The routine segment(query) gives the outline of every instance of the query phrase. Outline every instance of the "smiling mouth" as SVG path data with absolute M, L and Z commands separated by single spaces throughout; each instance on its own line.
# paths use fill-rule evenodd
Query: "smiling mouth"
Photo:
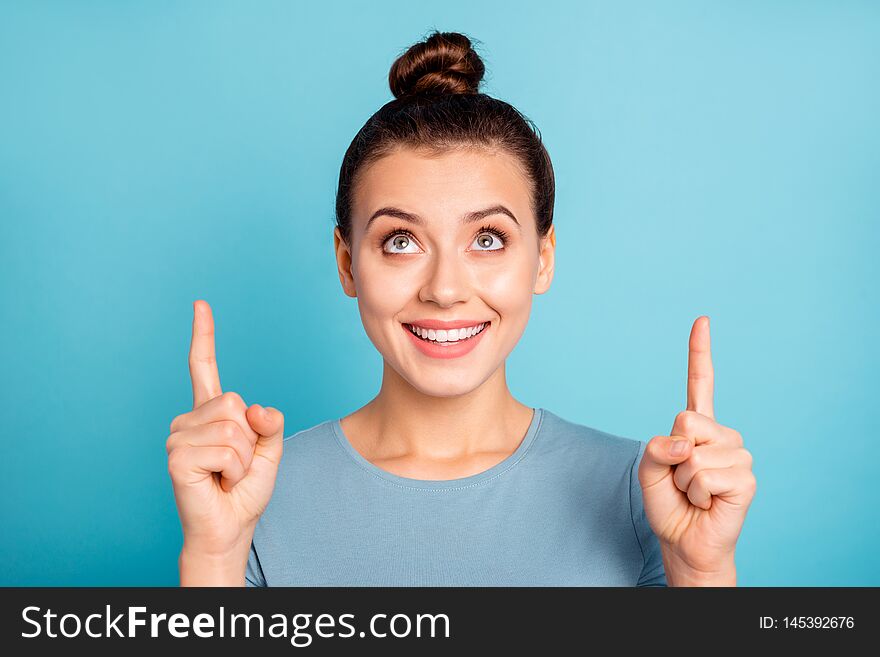
M 484 331 L 490 326 L 491 322 L 485 322 L 475 327 L 471 327 L 471 331 L 465 329 L 441 330 L 425 329 L 404 323 L 404 326 L 419 339 L 429 343 L 446 347 L 462 343 L 474 338 Z

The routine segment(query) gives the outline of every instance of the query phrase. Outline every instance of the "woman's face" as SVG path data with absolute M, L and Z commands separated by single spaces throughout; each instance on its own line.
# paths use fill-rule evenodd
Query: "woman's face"
M 362 171 L 353 195 L 351 245 L 345 245 L 337 228 L 334 236 L 340 277 L 347 295 L 357 297 L 365 332 L 388 364 L 416 389 L 431 396 L 456 396 L 475 390 L 501 366 L 522 335 L 528 320 L 533 295 L 546 292 L 552 280 L 555 239 L 552 228 L 546 239 L 539 240 L 531 207 L 528 183 L 513 155 L 482 149 L 455 149 L 438 156 L 402 147 Z M 470 327 L 487 326 L 469 338 L 470 331 L 438 333 L 442 324 L 460 321 Z M 429 343 L 411 332 L 413 325 L 429 329 Z

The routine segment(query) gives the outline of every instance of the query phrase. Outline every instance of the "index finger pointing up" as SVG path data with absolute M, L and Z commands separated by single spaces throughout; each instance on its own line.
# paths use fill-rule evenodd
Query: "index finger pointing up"
M 711 355 L 709 317 L 701 316 L 694 322 L 690 336 L 688 362 L 687 403 L 687 410 L 691 410 L 714 419 L 713 397 L 714 393 L 714 373 Z
M 199 300 L 194 302 L 194 311 L 191 347 L 189 357 L 189 367 L 191 376 L 193 393 L 193 409 L 197 408 L 209 400 L 222 394 L 215 353 L 214 323 L 211 309 L 207 302 Z

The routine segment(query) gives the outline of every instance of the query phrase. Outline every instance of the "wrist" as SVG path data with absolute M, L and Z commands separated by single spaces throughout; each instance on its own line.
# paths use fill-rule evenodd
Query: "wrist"
M 250 546 L 250 537 L 248 540 L 229 550 L 222 552 L 204 550 L 189 544 L 185 541 L 178 560 L 181 587 L 198 586 L 245 586 L 245 574 Z
M 718 562 L 711 565 L 694 566 L 684 561 L 669 548 L 661 549 L 668 587 L 735 587 L 737 583 L 736 566 L 733 553 Z

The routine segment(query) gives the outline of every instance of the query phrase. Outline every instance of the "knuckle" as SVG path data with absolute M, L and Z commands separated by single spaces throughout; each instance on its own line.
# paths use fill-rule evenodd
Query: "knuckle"
M 675 422 L 675 426 L 678 430 L 686 435 L 693 434 L 695 418 L 693 412 L 685 410 L 680 412 L 676 415 Z
M 696 428 L 696 417 L 694 412 L 690 411 L 684 411 L 682 415 L 681 426 L 687 435 L 693 434 Z
M 695 473 L 692 478 L 692 483 L 693 483 L 702 488 L 706 486 L 708 482 L 709 475 L 707 470 L 700 470 Z
M 646 445 L 645 451 L 649 453 L 650 455 L 655 456 L 658 454 L 658 451 L 661 447 L 664 438 L 664 436 L 657 435 L 650 439 Z
M 176 439 L 174 433 L 167 438 L 166 443 L 166 453 L 170 454 L 174 449 L 176 445 Z
M 749 475 L 748 487 L 752 494 L 754 494 L 757 488 L 757 479 L 755 475 L 750 470 Z
M 749 468 L 751 468 L 753 464 L 753 456 L 751 452 L 745 448 L 741 448 L 740 450 L 744 461 Z
M 169 454 L 168 461 L 168 470 L 172 477 L 173 477 L 180 471 L 182 464 L 181 465 L 182 451 L 184 450 L 178 449 L 173 451 Z
M 189 364 L 193 365 L 193 364 L 197 365 L 202 364 L 212 365 L 216 364 L 216 357 L 212 354 L 199 355 L 191 354 L 189 358 Z
M 226 443 L 234 443 L 239 436 L 240 430 L 236 422 L 230 420 L 222 421 L 221 428 L 222 437 Z
M 733 434 L 736 442 L 739 447 L 742 447 L 744 444 L 744 440 L 742 435 L 739 431 L 735 430 L 734 429 Z
M 181 425 L 183 421 L 183 414 L 179 414 L 173 418 L 168 432 L 172 433 L 176 432 Z
M 222 400 L 224 407 L 233 412 L 241 410 L 246 405 L 241 397 L 237 392 L 229 391 L 222 394 Z
M 683 426 L 685 419 L 687 416 L 688 411 L 684 410 L 677 413 L 675 417 L 675 421 L 674 422 L 676 426 Z

